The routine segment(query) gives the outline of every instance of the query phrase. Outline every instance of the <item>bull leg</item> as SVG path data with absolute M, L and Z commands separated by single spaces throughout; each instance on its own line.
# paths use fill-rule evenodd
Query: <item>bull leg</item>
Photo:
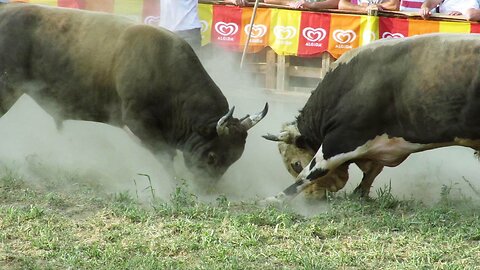
M 375 178 L 380 174 L 384 167 L 384 166 L 378 163 L 376 163 L 372 161 L 367 161 L 369 162 L 356 162 L 356 164 L 363 172 L 363 177 L 360 184 L 357 186 L 353 193 L 356 195 L 358 195 L 362 198 L 367 198 L 369 194 L 372 184 Z

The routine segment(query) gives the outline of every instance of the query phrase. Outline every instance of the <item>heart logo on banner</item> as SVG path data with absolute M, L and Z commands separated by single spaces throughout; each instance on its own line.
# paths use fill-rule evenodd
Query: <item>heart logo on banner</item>
M 326 36 L 326 31 L 322 28 L 317 28 L 307 27 L 303 29 L 302 34 L 308 41 L 313 42 L 319 42 L 323 40 Z
M 285 40 L 290 39 L 294 37 L 297 31 L 296 31 L 295 27 L 291 26 L 280 26 L 280 25 L 274 27 L 274 34 L 277 38 L 281 40 Z
M 338 29 L 340 30 L 335 30 L 333 33 L 333 39 L 337 42 L 341 44 L 344 44 L 353 42 L 356 38 L 356 34 L 354 31 L 350 30 L 346 30 Z
M 238 30 L 238 25 L 234 23 L 217 22 L 215 25 L 215 31 L 221 35 L 224 36 L 230 36 L 236 34 Z
M 404 35 L 400 33 L 393 33 L 389 32 L 385 32 L 382 34 L 382 38 L 404 38 Z
M 201 27 L 201 33 L 203 33 L 207 31 L 208 30 L 208 26 L 209 26 L 208 22 L 204 20 L 202 20 L 200 21 Z
M 365 43 L 369 43 L 373 41 L 375 41 L 377 36 L 375 32 L 366 30 L 365 32 L 364 30 L 363 37 L 363 42 Z
M 158 16 L 147 16 L 144 20 L 144 22 L 145 24 L 154 26 L 158 27 L 160 24 L 160 17 Z
M 250 28 L 252 28 L 251 32 L 251 37 L 254 38 L 259 38 L 263 37 L 266 33 L 267 31 L 267 27 L 264 25 L 259 25 L 253 24 L 253 28 L 250 24 L 247 24 L 244 28 L 244 30 L 247 36 L 248 36 L 249 32 L 250 32 Z

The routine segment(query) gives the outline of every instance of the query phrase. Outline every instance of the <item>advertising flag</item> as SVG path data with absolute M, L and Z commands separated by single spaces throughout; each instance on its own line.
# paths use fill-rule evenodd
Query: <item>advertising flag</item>
M 157 0 L 143 0 L 143 8 L 142 17 L 143 23 L 158 27 L 160 22 L 160 17 L 159 19 L 160 13 L 160 2 Z
M 480 33 L 480 24 L 476 23 L 471 23 L 470 26 L 470 33 Z
M 350 50 L 359 46 L 360 24 L 361 17 L 357 15 L 335 14 L 331 14 L 331 21 L 329 43 L 328 50 L 334 58 L 337 58 L 344 53 Z
M 361 16 L 360 29 L 360 45 L 366 45 L 374 41 L 379 39 L 379 17 L 377 16 Z
M 128 17 L 133 20 L 138 21 L 142 14 L 143 8 L 143 1 L 135 0 L 115 0 L 114 3 L 113 10 L 114 14 Z
M 42 5 L 53 6 L 58 6 L 58 0 L 32 0 L 27 2 L 29 2 L 29 3 Z
M 279 55 L 296 55 L 298 49 L 299 31 L 301 19 L 301 11 L 286 10 L 280 9 L 273 9 L 271 12 L 271 20 L 269 40 L 270 47 Z
M 235 6 L 231 6 L 215 5 L 213 8 L 212 31 L 212 42 L 213 42 L 222 46 L 231 47 L 237 49 L 239 48 L 240 40 L 242 17 L 242 8 Z
M 300 27 L 300 32 L 297 55 L 302 56 L 309 56 L 316 55 L 322 53 L 327 50 L 328 46 L 328 38 L 330 30 L 330 14 L 326 13 L 302 12 Z
M 93 11 L 99 11 L 104 12 L 113 13 L 114 9 L 114 0 L 104 0 L 100 1 L 96 0 L 85 0 L 85 9 Z
M 470 25 L 472 25 L 468 22 L 455 22 L 445 21 L 441 21 L 439 25 L 439 32 L 444 33 L 469 33 L 471 32 Z
M 381 39 L 390 38 L 401 38 L 408 37 L 409 29 L 409 21 L 406 19 L 398 18 L 394 18 L 380 17 L 379 22 L 379 36 Z
M 241 44 L 242 50 L 247 41 L 249 31 L 251 31 L 251 35 L 249 45 L 248 52 L 257 52 L 259 51 L 268 45 L 270 18 L 271 9 L 267 8 L 258 8 L 253 25 L 254 26 L 250 26 L 250 22 L 253 14 L 253 8 L 243 8 L 242 19 Z
M 409 23 L 409 36 L 419 35 L 422 34 L 435 33 L 439 32 L 439 21 L 412 19 L 408 19 Z
M 83 0 L 58 0 L 58 6 L 60 7 L 71 8 L 80 9 L 84 9 L 85 5 L 85 1 Z
M 211 5 L 203 4 L 199 4 L 198 7 L 198 12 L 199 18 L 201 25 L 201 45 L 203 46 L 211 42 L 211 30 L 213 11 L 213 6 Z

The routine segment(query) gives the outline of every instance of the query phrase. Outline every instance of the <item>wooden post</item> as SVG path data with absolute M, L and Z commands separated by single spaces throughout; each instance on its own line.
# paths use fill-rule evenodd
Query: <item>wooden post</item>
M 321 79 L 323 79 L 325 75 L 330 68 L 331 63 L 333 58 L 331 56 L 328 52 L 324 52 L 322 55 L 322 59 L 321 74 Z
M 283 55 L 278 55 L 277 58 L 277 90 L 283 91 L 287 90 L 287 88 L 289 85 L 289 77 L 287 73 L 289 64 L 287 56 Z
M 275 89 L 276 87 L 276 54 L 272 49 L 268 47 L 266 53 L 266 59 L 265 80 L 265 87 L 268 89 Z

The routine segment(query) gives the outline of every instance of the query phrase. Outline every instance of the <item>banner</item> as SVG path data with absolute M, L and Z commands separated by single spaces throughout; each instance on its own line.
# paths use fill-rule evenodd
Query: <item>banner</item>
M 258 8 L 254 24 L 250 25 L 252 15 L 252 7 L 242 7 L 227 5 L 205 4 L 198 4 L 198 12 L 201 24 L 202 46 L 211 43 L 239 51 L 243 49 L 251 29 L 251 35 L 248 52 L 257 52 L 268 46 L 281 55 L 293 55 L 305 57 L 316 56 L 326 51 L 336 58 L 349 50 L 372 42 L 379 39 L 392 38 L 402 38 L 417 35 L 432 33 L 480 33 L 480 24 L 474 22 L 460 21 L 438 21 L 408 18 L 394 18 L 349 14 L 326 13 L 274 8 Z M 134 20 L 157 27 L 159 26 L 160 0 L 12 0 L 8 2 L 25 2 L 42 5 L 107 12 L 128 17 Z

